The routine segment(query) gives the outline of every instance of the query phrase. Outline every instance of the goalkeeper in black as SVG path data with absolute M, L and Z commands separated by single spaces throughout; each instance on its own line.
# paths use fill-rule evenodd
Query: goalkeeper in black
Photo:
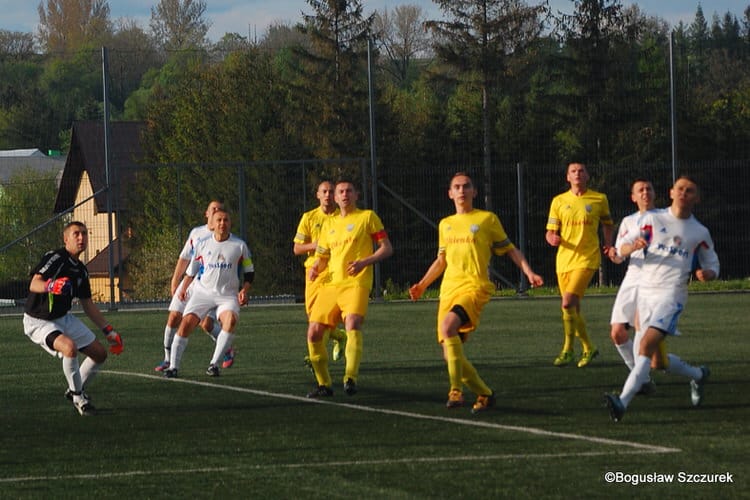
M 64 396 L 72 401 L 77 411 L 84 416 L 93 415 L 96 411 L 83 389 L 96 374 L 107 357 L 107 351 L 88 327 L 70 312 L 74 298 L 78 298 L 84 312 L 96 326 L 100 328 L 108 341 L 110 353 L 119 355 L 123 349 L 122 339 L 107 321 L 93 301 L 87 267 L 78 259 L 88 246 L 88 230 L 83 222 L 69 222 L 63 229 L 64 248 L 47 252 L 33 269 L 23 320 L 25 334 L 51 355 L 62 358 L 62 368 L 69 387 Z M 86 358 L 79 364 L 78 352 L 85 354 Z

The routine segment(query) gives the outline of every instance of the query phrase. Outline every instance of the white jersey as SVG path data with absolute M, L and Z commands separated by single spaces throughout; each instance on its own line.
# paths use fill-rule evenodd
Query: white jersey
M 200 280 L 194 282 L 196 287 L 206 292 L 227 296 L 233 296 L 237 294 L 240 288 L 240 277 L 249 272 L 254 272 L 254 267 L 249 249 L 246 242 L 231 234 L 228 239 L 220 242 L 213 237 L 200 241 L 195 247 L 195 252 L 187 271 L 188 276 L 195 276 L 202 271 Z
M 178 257 L 183 260 L 190 261 L 194 254 L 195 247 L 201 242 L 209 238 L 213 235 L 213 231 L 209 229 L 207 225 L 195 226 L 190 232 L 186 241 Z
M 649 243 L 644 250 L 644 257 L 640 272 L 639 287 L 647 287 L 686 291 L 695 258 L 703 270 L 711 270 L 719 275 L 719 262 L 709 230 L 692 215 L 686 219 L 676 218 L 668 208 L 644 213 L 640 218 L 638 223 L 639 229 L 637 233 L 624 238 L 622 242 L 631 244 L 640 236 L 645 238 Z
M 621 222 L 617 236 L 615 247 L 619 249 L 624 241 L 629 238 L 636 239 L 640 233 L 640 228 L 639 221 L 642 215 L 639 211 L 625 217 Z M 621 283 L 620 287 L 633 286 L 637 285 L 640 272 L 643 262 L 644 254 L 642 250 L 637 250 L 630 255 L 626 273 Z

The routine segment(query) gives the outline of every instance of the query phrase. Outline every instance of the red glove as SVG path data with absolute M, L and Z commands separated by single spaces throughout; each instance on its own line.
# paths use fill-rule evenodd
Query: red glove
M 46 284 L 46 288 L 48 292 L 54 295 L 61 295 L 70 293 L 72 286 L 69 277 L 62 277 L 60 278 L 47 280 Z
M 101 329 L 105 334 L 107 340 L 109 344 L 109 349 L 110 353 L 117 355 L 122 354 L 124 347 L 123 342 L 121 336 L 115 331 L 111 325 L 107 325 Z

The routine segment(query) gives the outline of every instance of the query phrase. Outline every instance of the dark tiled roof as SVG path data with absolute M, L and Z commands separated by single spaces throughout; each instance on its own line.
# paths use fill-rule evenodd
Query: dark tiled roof
M 95 276 L 109 275 L 109 249 L 114 248 L 113 254 L 114 270 L 117 273 L 118 263 L 126 261 L 129 255 L 129 249 L 123 245 L 122 252 L 122 260 L 120 257 L 120 243 L 118 240 L 114 240 L 111 245 L 109 245 L 98 253 L 93 259 L 86 263 L 86 266 L 90 275 Z
M 83 172 L 87 172 L 91 181 L 94 193 L 106 187 L 104 126 L 102 121 L 80 121 L 73 124 L 70 150 L 67 157 L 55 204 L 55 213 L 59 213 L 73 206 Z M 132 180 L 134 169 L 126 168 L 137 164 L 144 156 L 141 140 L 141 135 L 146 125 L 142 122 L 111 122 L 109 147 L 110 151 L 110 166 L 111 184 L 119 196 L 113 202 L 113 210 L 127 209 L 126 187 Z M 104 191 L 95 197 L 98 212 L 106 212 L 106 197 Z

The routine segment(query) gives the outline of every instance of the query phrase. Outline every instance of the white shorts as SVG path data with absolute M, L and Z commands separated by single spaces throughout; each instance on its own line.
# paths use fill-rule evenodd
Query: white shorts
M 193 281 L 189 287 L 187 297 L 185 301 L 180 300 L 177 292 L 173 295 L 170 303 L 167 311 L 173 312 L 177 312 L 183 314 L 186 306 L 194 289 L 195 280 Z M 207 316 L 215 320 L 217 319 L 216 309 L 214 308 L 208 311 Z M 181 282 L 177 289 L 178 293 L 181 288 L 183 283 Z
M 229 296 L 203 292 L 200 287 L 194 287 L 191 291 L 191 295 L 188 299 L 183 313 L 185 316 L 189 314 L 196 314 L 201 320 L 213 310 L 217 318 L 225 311 L 231 311 L 237 317 L 239 316 L 240 308 L 238 297 L 236 294 Z
M 62 317 L 54 320 L 45 320 L 32 317 L 27 314 L 23 316 L 24 333 L 35 343 L 39 345 L 52 356 L 56 356 L 59 354 L 47 345 L 46 340 L 49 334 L 56 331 L 60 331 L 72 340 L 79 351 L 91 344 L 96 340 L 95 334 L 80 320 L 70 313 Z
M 637 303 L 637 285 L 621 285 L 617 293 L 615 301 L 612 308 L 610 324 L 626 324 L 635 327 L 635 315 Z
M 650 327 L 656 328 L 668 335 L 680 335 L 677 326 L 678 320 L 687 302 L 687 292 L 654 288 L 653 289 L 642 287 L 638 291 L 637 306 L 641 330 L 645 332 Z

